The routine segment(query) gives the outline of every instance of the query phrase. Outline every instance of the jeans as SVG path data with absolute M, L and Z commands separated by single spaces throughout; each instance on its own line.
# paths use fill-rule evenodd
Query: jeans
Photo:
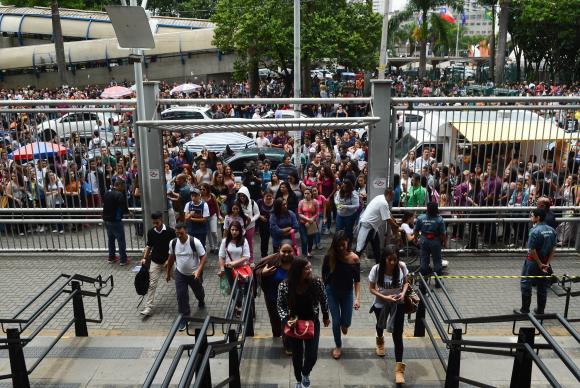
M 421 272 L 424 276 L 429 275 L 430 256 L 433 260 L 434 272 L 439 275 L 442 273 L 442 269 L 441 242 L 439 238 L 429 239 L 425 237 L 421 237 L 420 240 L 421 249 L 420 252 L 420 268 Z
M 357 238 L 356 252 L 359 257 L 361 253 L 365 248 L 370 240 L 372 248 L 374 258 L 376 263 L 380 262 L 379 261 L 380 255 L 380 239 L 379 232 L 375 231 L 370 224 L 364 222 L 360 224 L 358 235 Z
M 535 279 L 531 278 L 522 278 L 520 281 L 521 292 L 523 296 L 532 296 L 532 286 L 536 285 L 538 299 L 547 299 L 547 290 L 549 286 L 549 280 L 545 278 L 539 278 Z M 523 265 L 522 272 L 522 276 L 546 276 L 546 273 L 540 270 L 540 269 L 535 261 L 531 261 L 526 258 Z
M 342 346 L 341 331 L 341 327 L 350 327 L 352 320 L 354 297 L 353 291 L 347 292 L 344 296 L 337 297 L 334 293 L 331 286 L 327 284 L 326 289 L 326 293 L 329 307 L 332 318 L 332 329 L 336 347 L 341 348 Z
M 207 231 L 203 231 L 205 232 L 190 232 L 189 234 L 193 237 L 197 238 L 201 243 L 204 248 L 205 249 L 206 249 L 206 245 Z
M 404 304 L 398 304 L 396 312 L 394 326 L 392 334 L 392 338 L 394 343 L 395 354 L 395 358 L 396 362 L 402 362 L 403 360 L 404 347 L 403 340 L 404 318 Z M 381 314 L 382 309 L 373 306 L 373 310 L 378 321 Z M 382 337 L 384 330 L 376 326 L 377 337 Z
M 176 288 L 176 293 L 178 305 L 178 312 L 184 316 L 189 316 L 191 312 L 189 301 L 189 288 L 191 288 L 195 296 L 199 302 L 204 302 L 205 294 L 203 286 L 203 279 L 202 275 L 198 280 L 192 275 L 184 275 L 176 269 L 174 273 Z
M 285 349 L 290 350 L 289 338 L 283 334 L 283 327 L 277 308 L 277 300 L 270 300 L 264 291 L 264 297 L 271 326 L 272 332 L 273 337 L 282 337 L 283 345 Z
M 156 291 L 158 284 L 159 279 L 162 278 L 165 271 L 163 264 L 158 264 L 152 261 L 150 262 L 149 273 L 150 277 L 149 281 L 149 285 L 145 307 L 145 308 L 152 309 L 154 306 L 154 300 Z
M 117 241 L 119 250 L 120 258 L 120 262 L 125 263 L 127 260 L 125 234 L 125 233 L 122 221 L 105 221 L 105 226 L 107 234 L 108 240 L 108 250 L 109 258 L 115 258 L 115 240 Z
M 261 257 L 266 257 L 268 254 L 270 239 L 270 231 L 269 224 L 266 222 L 258 221 L 258 225 L 260 237 L 260 243 Z
M 337 215 L 336 220 L 336 231 L 344 230 L 348 238 L 352 241 L 353 237 L 353 231 L 355 222 L 359 214 L 356 213 L 349 216 L 345 216 Z
M 294 373 L 297 382 L 302 382 L 302 375 L 309 376 L 317 360 L 317 356 L 320 336 L 320 323 L 317 318 L 314 321 L 315 327 L 313 339 L 307 340 L 302 340 L 294 338 L 289 338 L 290 347 L 292 351 L 292 358 Z
M 307 232 L 305 224 L 300 223 L 300 227 L 299 227 L 301 246 L 302 251 L 302 255 L 306 256 L 307 254 L 312 252 L 312 248 L 314 243 L 315 235 L 308 235 Z

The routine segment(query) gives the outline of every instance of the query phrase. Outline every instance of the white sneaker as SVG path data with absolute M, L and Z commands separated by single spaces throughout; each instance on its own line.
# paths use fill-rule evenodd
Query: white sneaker
M 446 268 L 447 266 L 448 268 L 449 262 L 448 260 L 442 260 L 442 267 Z
M 150 316 L 151 314 L 151 309 L 148 307 L 144 308 L 140 313 L 142 315 L 146 316 Z
M 45 231 L 45 227 L 43 226 L 41 226 L 38 230 L 39 233 L 44 233 Z
M 64 230 L 60 230 L 59 233 L 60 234 L 64 234 Z
M 57 229 L 53 229 L 52 232 L 52 233 L 56 233 L 59 231 Z

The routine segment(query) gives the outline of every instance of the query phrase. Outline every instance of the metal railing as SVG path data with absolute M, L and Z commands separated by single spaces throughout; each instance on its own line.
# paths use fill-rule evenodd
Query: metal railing
M 0 319 L 0 328 L 7 338 L 0 338 L 0 350 L 8 350 L 11 369 L 11 374 L 0 375 L 0 379 L 12 379 L 13 385 L 20 388 L 29 388 L 30 384 L 28 376 L 34 371 L 56 344 L 70 328 L 74 324 L 76 337 L 88 337 L 87 322 L 94 323 L 102 322 L 103 314 L 101 297 L 109 297 L 115 283 L 111 274 L 104 281 L 100 275 L 95 278 L 77 274 L 73 275 L 61 274 L 28 301 L 12 318 Z M 68 321 L 64 327 L 43 351 L 30 368 L 27 368 L 23 349 L 70 303 L 72 303 L 73 313 L 73 318 Z M 83 297 L 96 297 L 98 312 L 98 318 L 86 318 Z M 39 300 L 56 284 L 56 290 L 44 301 Z M 91 284 L 95 287 L 94 291 L 80 289 L 83 284 Z M 33 310 L 28 318 L 20 317 L 37 304 L 41 304 Z M 43 319 L 38 326 L 34 326 L 39 319 Z M 24 337 L 22 336 L 27 330 L 31 332 Z M 58 284 L 62 279 L 66 280 L 62 284 Z M 56 306 L 51 312 L 49 308 Z M 59 300 L 65 295 L 64 301 Z
M 580 335 L 561 314 L 515 314 L 481 317 L 465 318 L 450 296 L 444 284 L 437 275 L 432 276 L 443 293 L 443 299 L 430 287 L 422 273 L 415 279 L 420 283 L 417 292 L 421 300 L 416 316 L 414 330 L 414 337 L 423 337 L 427 334 L 446 373 L 445 388 L 457 388 L 461 382 L 478 387 L 493 387 L 484 383 L 460 376 L 461 362 L 461 353 L 466 352 L 510 357 L 514 358 L 510 387 L 515 388 L 531 387 L 532 365 L 535 364 L 552 387 L 562 386 L 538 354 L 540 350 L 552 350 L 575 378 L 580 382 L 580 370 L 565 351 L 548 332 L 541 322 L 547 320 L 557 321 L 572 337 L 576 342 L 580 344 Z M 513 322 L 513 334 L 518 336 L 518 342 L 485 341 L 464 339 L 463 335 L 467 334 L 468 325 L 479 324 L 502 323 Z M 430 326 L 426 314 L 428 314 L 439 338 L 449 351 L 447 360 L 440 349 L 438 340 Z M 515 332 L 516 322 L 530 322 L 534 327 L 521 327 L 518 333 Z M 536 329 L 547 343 L 534 343 Z M 451 306 L 452 312 L 443 304 L 444 299 Z
M 187 352 L 187 362 L 177 384 L 178 388 L 192 387 L 212 387 L 212 377 L 210 365 L 210 359 L 220 354 L 228 353 L 229 367 L 229 377 L 214 385 L 218 387 L 227 385 L 232 388 L 241 388 L 240 373 L 240 366 L 246 337 L 255 335 L 253 323 L 255 315 L 254 296 L 254 277 L 245 282 L 235 280 L 225 314 L 225 318 L 209 316 L 203 318 L 185 317 L 181 315 L 177 316 L 142 386 L 144 388 L 149 388 L 153 386 L 161 365 L 167 356 L 170 347 L 182 322 L 186 322 L 186 334 L 195 336 L 195 342 L 191 344 L 183 344 L 179 346 L 166 373 L 159 387 L 166 388 L 171 387 L 177 368 Z M 215 336 L 215 325 L 220 325 L 224 338 L 214 341 L 208 341 L 208 337 Z M 241 306 L 240 316 L 236 318 L 236 306 Z M 193 326 L 197 326 L 192 334 L 189 328 Z

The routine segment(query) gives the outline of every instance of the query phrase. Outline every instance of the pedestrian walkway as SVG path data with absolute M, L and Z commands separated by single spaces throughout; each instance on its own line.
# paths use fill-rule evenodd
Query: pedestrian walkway
M 16 256 L 0 254 L 0 294 L 2 298 L 0 305 L 0 316 L 5 317 L 11 316 L 32 296 L 39 291 L 51 280 L 62 273 L 72 274 L 76 273 L 92 276 L 114 274 L 115 288 L 109 297 L 103 301 L 104 321 L 100 324 L 89 324 L 89 335 L 121 334 L 126 335 L 166 335 L 177 313 L 177 306 L 174 283 L 161 280 L 156 296 L 156 306 L 151 317 L 145 318 L 139 314 L 140 297 L 136 295 L 133 284 L 135 273 L 131 271 L 135 264 L 124 267 L 106 263 L 106 256 L 76 256 L 69 254 L 24 254 Z M 451 296 L 465 317 L 485 316 L 511 313 L 513 308 L 520 305 L 519 279 L 446 279 L 445 283 Z M 481 254 L 477 255 L 447 257 L 450 262 L 448 273 L 454 275 L 520 275 L 523 258 L 504 255 Z M 210 255 L 204 276 L 207 309 L 198 310 L 192 299 L 192 314 L 199 317 L 209 314 L 219 316 L 223 314 L 228 299 L 220 294 L 217 273 L 217 255 Z M 368 291 L 368 273 L 374 261 L 362 260 L 361 308 L 354 312 L 351 332 L 355 335 L 373 336 L 375 323 L 374 316 L 368 312 L 373 299 Z M 557 255 L 553 264 L 556 274 L 580 275 L 580 255 L 563 256 Z M 256 301 L 256 331 L 258 335 L 269 335 L 270 329 L 267 312 L 263 297 L 259 296 Z M 470 333 L 484 335 L 504 335 L 511 332 L 511 324 L 491 324 L 483 326 L 469 326 Z M 552 292 L 548 292 L 547 312 L 564 312 L 564 298 L 557 298 Z M 56 317 L 48 328 L 55 330 L 63 327 L 70 316 L 63 314 Z M 320 274 L 323 251 L 314 251 L 318 254 L 313 259 L 314 272 Z M 580 317 L 580 302 L 571 300 L 570 317 Z M 87 316 L 97 316 L 97 306 L 86 302 Z
M 61 341 L 31 376 L 32 386 L 47 388 L 125 388 L 141 386 L 163 342 L 164 337 L 132 336 L 87 337 L 85 338 L 68 338 Z M 330 353 L 333 345 L 331 336 L 323 336 L 321 341 L 318 361 L 311 375 L 313 387 L 385 387 L 393 386 L 394 359 L 392 341 L 387 339 L 387 356 L 383 359 L 374 356 L 374 337 L 346 337 L 344 343 L 344 353 L 341 361 L 332 359 Z M 291 360 L 282 350 L 280 341 L 269 338 L 251 338 L 246 341 L 241 369 L 241 379 L 244 387 L 280 388 L 293 387 L 293 376 Z M 429 341 L 425 339 L 406 337 L 405 341 L 406 387 L 442 387 L 445 376 L 444 372 Z M 502 357 L 463 353 L 460 373 L 465 377 L 486 382 L 494 386 L 508 386 L 514 359 Z M 558 359 L 543 350 L 540 355 L 563 386 L 574 386 L 576 381 Z M 214 383 L 227 377 L 228 363 L 225 355 L 211 361 L 212 378 Z M 574 362 L 580 363 L 580 350 L 569 337 L 557 337 L 558 341 L 567 349 Z M 25 348 L 25 354 L 30 361 L 51 339 L 42 336 L 30 347 Z M 170 350 L 171 358 L 180 344 L 192 342 L 193 338 L 181 335 L 176 338 Z M 534 367 L 532 386 L 537 387 L 548 386 L 540 372 Z M 6 352 L 0 352 L 0 372 L 6 371 L 9 366 Z M 505 341 L 505 337 L 469 337 L 474 340 Z M 10 383 L 0 382 L 0 388 L 11 387 Z M 166 361 L 161 369 L 162 376 L 170 361 Z

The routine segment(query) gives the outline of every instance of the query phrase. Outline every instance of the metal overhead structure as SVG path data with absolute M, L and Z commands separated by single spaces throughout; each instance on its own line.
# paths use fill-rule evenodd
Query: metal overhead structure
M 161 145 L 159 141 L 162 131 L 181 132 L 222 132 L 289 131 L 354 129 L 364 128 L 367 130 L 369 141 L 369 169 L 370 177 L 367 190 L 370 199 L 383 194 L 387 182 L 391 153 L 388 130 L 392 130 L 390 119 L 390 110 L 387 106 L 387 97 L 390 93 L 391 81 L 384 81 L 373 84 L 373 98 L 254 98 L 204 99 L 159 99 L 157 84 L 152 82 L 145 83 L 145 93 L 148 97 L 144 107 L 146 112 L 144 118 L 154 117 L 160 105 L 206 105 L 219 104 L 250 105 L 269 104 L 273 105 L 320 104 L 357 104 L 366 103 L 371 105 L 370 116 L 365 117 L 329 118 L 308 118 L 268 119 L 253 120 L 248 119 L 186 120 L 170 120 L 140 119 L 135 123 L 141 144 L 142 166 L 142 177 L 150 184 L 144 184 L 144 197 L 156 204 L 143 204 L 143 208 L 166 210 L 166 182 L 163 182 L 163 159 L 158 157 L 161 153 Z M 145 137 L 151 141 L 143 141 Z

